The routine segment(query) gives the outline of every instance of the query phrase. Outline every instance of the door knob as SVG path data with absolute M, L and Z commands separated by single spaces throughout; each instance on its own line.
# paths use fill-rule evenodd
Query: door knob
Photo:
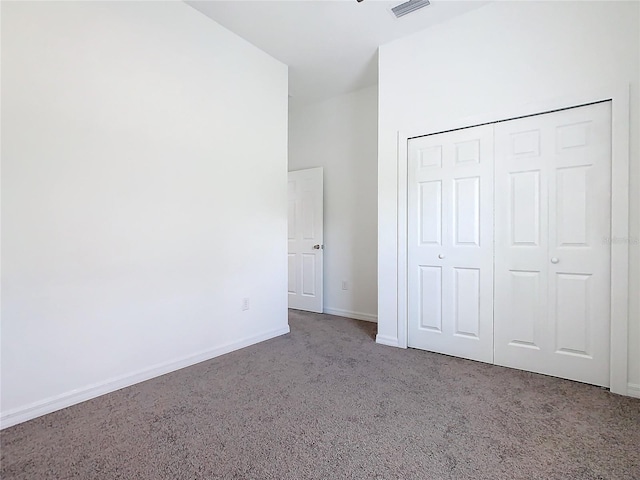
M 313 249 L 318 250 L 325 248 L 323 247 L 325 246 L 318 244 L 317 244 L 313 246 Z
M 555 264 L 559 263 L 559 259 L 556 257 L 552 257 L 550 261 L 551 261 L 551 263 Z
M 440 259 L 444 259 L 445 257 L 445 255 L 443 254 L 439 254 L 438 257 Z

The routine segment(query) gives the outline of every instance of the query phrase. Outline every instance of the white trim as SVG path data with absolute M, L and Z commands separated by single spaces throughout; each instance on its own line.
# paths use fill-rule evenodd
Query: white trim
M 21 407 L 0 414 L 0 430 L 35 418 L 97 397 L 186 367 L 202 362 L 275 337 L 289 333 L 290 329 L 288 325 L 286 327 L 249 337 L 211 349 L 130 373 L 55 396 Z
M 400 346 L 397 338 L 378 334 L 377 336 L 376 334 L 376 343 L 383 345 L 395 347 L 399 347 Z
M 397 243 L 398 249 L 398 274 L 397 278 L 398 298 L 397 304 L 398 310 L 397 343 L 400 348 L 407 348 L 408 344 L 408 256 L 407 248 L 408 236 L 408 137 L 406 137 L 399 132 L 398 137 L 398 195 L 398 217 L 397 221 L 398 227 Z
M 567 95 L 544 101 L 537 101 L 497 112 L 463 118 L 452 122 L 442 123 L 438 120 L 406 131 L 398 131 L 398 207 L 397 214 L 398 242 L 397 259 L 398 279 L 397 302 L 397 347 L 407 347 L 407 258 L 406 254 L 407 234 L 407 143 L 409 138 L 481 125 L 603 101 L 612 100 L 612 162 L 611 237 L 628 238 L 629 224 L 629 120 L 630 83 L 620 85 L 604 87 L 596 91 Z M 611 253 L 610 391 L 627 396 L 629 389 L 627 384 L 628 368 L 628 304 L 629 292 L 628 275 L 629 245 L 612 243 Z
M 629 244 L 611 242 L 611 301 L 610 348 L 611 352 L 610 367 L 610 392 L 624 395 L 628 393 L 628 343 L 629 255 Z M 629 105 L 630 93 L 628 85 L 616 89 L 610 97 L 612 101 L 612 157 L 611 238 L 629 238 L 629 191 L 630 187 L 629 162 L 629 133 L 630 116 Z
M 340 309 L 334 308 L 324 307 L 324 314 L 327 314 L 342 317 L 371 322 L 377 323 L 378 319 L 377 315 L 371 314 Z
M 631 397 L 640 398 L 640 384 L 638 384 L 628 383 L 627 390 L 627 395 Z

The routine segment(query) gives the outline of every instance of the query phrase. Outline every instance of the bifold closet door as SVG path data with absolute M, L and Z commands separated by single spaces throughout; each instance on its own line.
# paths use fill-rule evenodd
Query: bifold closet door
M 483 126 L 411 139 L 408 145 L 408 233 L 408 346 L 486 362 L 493 362 L 493 126 Z
M 611 118 L 610 101 L 495 124 L 495 363 L 506 366 L 604 386 L 609 386 L 610 298 L 610 264 L 611 158 Z

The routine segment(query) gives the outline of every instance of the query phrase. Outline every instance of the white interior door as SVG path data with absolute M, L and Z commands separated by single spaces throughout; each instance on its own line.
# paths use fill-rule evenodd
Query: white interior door
M 486 362 L 493 362 L 493 126 L 483 126 L 411 139 L 408 146 L 408 337 L 408 346 Z
M 495 358 L 497 364 L 605 386 L 609 386 L 610 298 L 610 262 L 611 160 L 611 102 L 606 102 L 495 124 L 496 163 Z
M 322 313 L 323 308 L 323 167 L 310 169 L 288 172 L 288 304 L 290 308 Z

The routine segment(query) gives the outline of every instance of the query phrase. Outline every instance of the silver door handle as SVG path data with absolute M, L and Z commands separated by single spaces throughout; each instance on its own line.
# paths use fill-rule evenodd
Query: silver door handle
M 438 257 L 440 259 L 444 259 L 445 257 L 445 255 L 443 254 L 439 254 Z
M 313 246 L 313 249 L 318 250 L 323 249 L 324 247 L 324 245 L 317 244 Z
M 552 257 L 551 260 L 550 260 L 552 264 L 556 264 L 559 263 L 559 259 L 556 257 Z

